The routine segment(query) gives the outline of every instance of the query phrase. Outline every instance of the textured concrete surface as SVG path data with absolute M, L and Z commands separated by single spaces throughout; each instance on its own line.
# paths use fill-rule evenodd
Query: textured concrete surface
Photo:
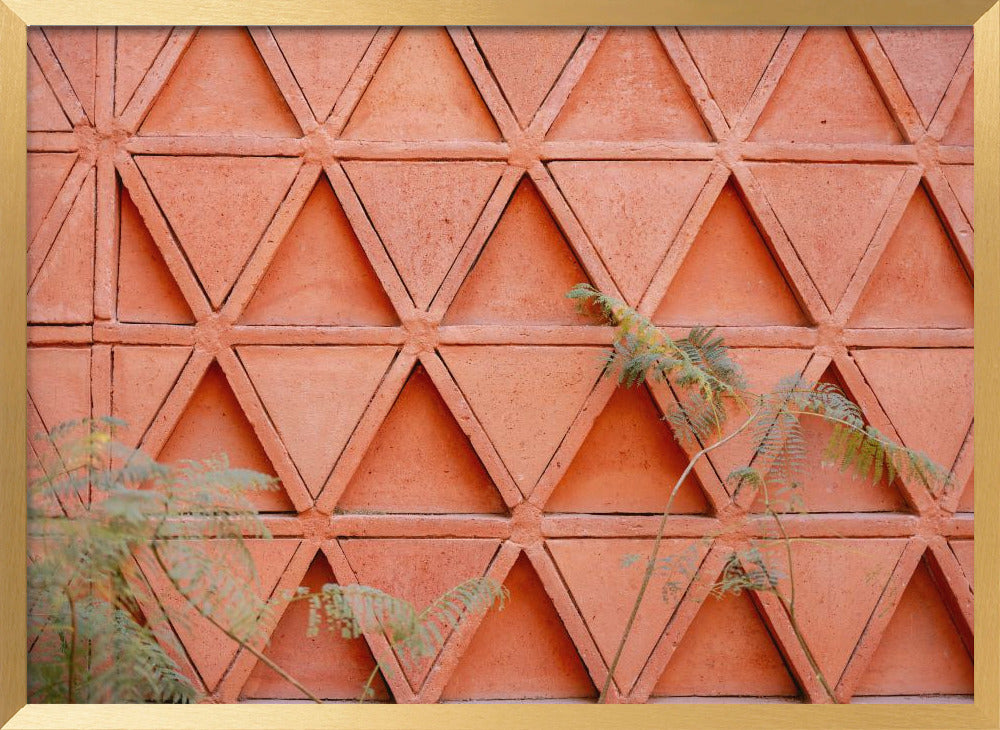
M 277 475 L 283 490 L 259 500 L 276 539 L 253 544 L 262 593 L 337 580 L 389 588 L 420 605 L 464 578 L 487 574 L 505 582 L 513 594 L 507 610 L 465 623 L 434 659 L 406 669 L 379 636 L 352 643 L 305 634 L 307 616 L 299 605 L 267 624 L 267 653 L 325 698 L 351 699 L 377 660 L 394 670 L 374 688 L 380 701 L 592 700 L 603 682 L 641 574 L 622 560 L 649 549 L 667 493 L 689 457 L 659 418 L 674 396 L 662 386 L 623 391 L 598 376 L 610 333 L 576 314 L 562 294 L 580 280 L 620 294 L 673 333 L 693 324 L 718 325 L 755 388 L 767 388 L 792 372 L 839 384 L 859 402 L 869 423 L 954 469 L 956 489 L 937 498 L 903 479 L 870 485 L 810 463 L 802 493 L 809 515 L 789 515 L 800 621 L 819 662 L 842 700 L 972 694 L 972 54 L 970 29 L 545 29 L 46 28 L 29 32 L 29 420 L 33 432 L 72 417 L 110 413 L 130 421 L 124 439 L 167 461 L 227 451 L 233 463 Z M 732 549 L 754 545 L 781 560 L 758 494 L 731 496 L 720 477 L 751 457 L 751 442 L 740 437 L 699 464 L 680 492 L 663 551 L 679 570 L 657 576 L 616 673 L 612 702 L 676 701 L 696 697 L 825 699 L 773 595 L 706 596 Z M 194 616 L 179 632 L 182 667 L 217 701 L 294 700 L 297 692 Z M 167 605 L 180 604 L 151 565 L 141 564 Z M 809 443 L 822 444 L 824 429 L 809 427 Z

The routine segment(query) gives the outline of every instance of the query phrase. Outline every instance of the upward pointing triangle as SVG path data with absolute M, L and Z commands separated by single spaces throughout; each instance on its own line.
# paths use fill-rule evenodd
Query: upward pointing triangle
M 44 218 L 51 208 L 76 161 L 78 155 L 71 153 L 28 153 L 27 158 L 27 183 L 28 187 L 27 204 L 27 241 L 29 248 Z
M 549 132 L 549 138 L 624 141 L 655 139 L 709 141 L 711 137 L 681 78 L 654 31 L 648 28 L 612 28 L 604 38 Z
M 118 319 L 123 322 L 146 323 L 194 324 L 194 317 L 189 306 L 178 286 L 126 188 L 122 186 L 120 192 L 118 295 L 117 299 Z
M 119 27 L 116 32 L 115 61 L 115 113 L 120 114 L 125 108 L 172 32 L 172 28 L 156 27 Z
M 732 126 L 752 95 L 785 32 L 783 28 L 686 27 L 678 30 L 722 112 Z
M 854 695 L 972 695 L 974 690 L 973 664 L 925 561 L 921 561 L 908 584 Z
M 131 446 L 138 444 L 174 384 L 191 353 L 190 347 L 174 346 L 144 346 L 116 345 L 113 350 L 112 391 L 112 415 L 128 423 L 127 430 L 116 431 L 116 438 Z
M 290 187 L 300 164 L 298 160 L 290 158 L 219 157 L 148 157 L 137 157 L 136 161 L 215 308 L 222 304 Z
M 246 28 L 204 27 L 197 32 L 142 124 L 140 133 L 146 135 L 179 135 L 222 134 L 230 136 L 296 137 L 302 134 Z
M 238 354 L 308 489 L 314 497 L 319 494 L 328 475 L 363 413 L 395 354 L 393 347 L 247 346 L 238 349 Z
M 398 323 L 397 316 L 325 174 L 319 179 L 291 228 L 275 253 L 266 272 L 241 317 L 242 323 L 277 325 L 351 325 L 391 326 Z
M 628 616 L 637 598 L 653 543 L 652 539 L 589 539 L 548 540 L 547 545 L 605 661 L 611 665 L 623 632 L 623 617 Z M 615 673 L 615 683 L 623 693 L 630 691 L 665 628 L 668 624 L 708 550 L 702 540 L 663 540 L 660 546 L 659 559 L 671 559 L 670 568 L 656 571 L 642 602 Z M 625 558 L 637 555 L 640 559 L 627 563 Z
M 752 165 L 752 169 L 776 215 L 829 308 L 834 309 L 842 297 L 890 202 L 903 174 L 902 166 L 871 164 L 762 163 Z
M 720 599 L 709 597 L 704 600 L 694 620 L 685 633 L 652 692 L 652 696 L 720 696 L 787 697 L 798 695 L 799 691 L 774 641 L 762 620 L 748 592 L 738 594 L 728 593 Z
M 491 611 L 486 614 L 442 694 L 442 700 L 547 699 L 593 698 L 597 695 L 596 689 L 553 603 L 529 559 L 522 552 L 503 582 L 512 598 L 503 611 Z
M 627 300 L 634 305 L 643 294 L 711 172 L 711 164 L 705 162 L 639 161 L 554 162 L 550 167 L 553 175 Z
M 288 605 L 271 635 L 263 654 L 280 667 L 289 669 L 297 680 L 323 700 L 357 699 L 376 663 L 364 637 L 346 639 L 326 623 L 321 624 L 315 636 L 309 636 L 310 605 L 303 600 Z M 241 699 L 293 700 L 306 698 L 298 689 L 277 674 L 262 662 L 257 662 L 241 692 Z M 335 575 L 326 556 L 318 550 L 301 581 L 301 585 L 315 592 L 321 591 L 324 585 L 330 583 L 346 583 L 349 578 Z M 378 675 L 373 683 L 374 699 L 379 702 L 389 699 L 389 692 L 382 677 Z
M 429 305 L 472 229 L 503 171 L 502 163 L 473 161 L 469 162 L 346 162 L 344 166 L 387 250 L 417 306 L 424 309 Z M 394 190 L 392 195 L 385 195 L 387 190 Z
M 973 327 L 973 287 L 957 255 L 950 239 L 924 187 L 918 187 L 910 201 L 896 230 L 891 237 L 856 306 L 848 325 L 858 327 L 897 327 L 901 328 L 940 327 L 944 328 Z
M 782 141 L 804 143 L 854 143 L 859 142 L 898 143 L 902 141 L 899 131 L 846 30 L 842 28 L 810 28 L 802 39 L 749 138 L 755 141 Z
M 445 28 L 423 28 L 409 27 L 400 31 L 353 113 L 343 134 L 345 138 L 356 139 L 421 141 L 459 139 L 500 140 L 499 131 Z
M 806 317 L 777 264 L 732 184 L 728 182 L 714 205 L 653 317 L 654 323 L 676 325 L 776 325 L 799 326 L 807 324 Z
M 601 349 L 596 347 L 498 346 L 449 346 L 441 348 L 441 354 L 447 365 L 523 494 L 528 495 L 546 467 L 598 378 L 601 370 Z M 504 383 L 504 398 L 497 398 L 496 383 Z

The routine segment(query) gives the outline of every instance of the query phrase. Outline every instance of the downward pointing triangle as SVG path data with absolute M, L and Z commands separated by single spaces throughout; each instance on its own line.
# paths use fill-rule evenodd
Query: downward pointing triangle
M 785 542 L 781 540 L 757 541 L 756 546 L 760 549 L 768 568 L 784 575 L 779 580 L 779 588 L 785 596 L 789 595 L 789 574 L 794 575 L 796 590 L 796 615 L 805 639 L 831 687 L 837 684 L 905 547 L 905 539 L 813 539 L 792 541 L 792 567 L 789 571 Z
M 95 109 L 97 45 L 97 29 L 92 27 L 48 27 L 44 32 L 71 86 L 87 115 L 91 120 L 95 120 Z
M 238 348 L 238 354 L 308 489 L 314 497 L 318 495 L 395 354 L 393 347 L 248 346 Z
M 344 167 L 398 271 L 417 306 L 426 310 L 466 240 L 502 173 L 503 164 L 491 162 L 346 162 Z M 392 195 L 385 195 L 387 190 L 394 190 Z
M 497 346 L 441 347 L 441 354 L 521 491 L 527 496 L 539 478 L 600 375 L 602 364 L 600 347 Z
M 752 169 L 776 215 L 829 308 L 834 309 L 839 302 L 888 207 L 903 174 L 902 166 L 867 164 L 830 164 L 766 163 L 752 165 Z
M 29 49 L 27 53 L 27 131 L 71 131 L 72 127 L 53 91 L 38 65 L 33 54 Z
M 571 539 L 547 541 L 547 545 L 605 661 L 611 665 L 623 633 L 623 617 L 629 616 L 638 595 L 653 544 L 653 539 Z M 658 560 L 670 560 L 668 569 L 656 571 L 642 602 L 615 673 L 615 683 L 623 693 L 630 691 L 707 552 L 707 544 L 698 540 L 665 540 L 660 545 Z M 593 580 L 598 573 L 601 580 Z
M 495 540 L 471 539 L 360 539 L 342 540 L 340 544 L 360 583 L 380 589 L 411 603 L 418 612 L 423 611 L 441 595 L 464 582 L 484 575 L 500 543 Z M 438 656 L 431 656 L 409 665 L 404 662 L 403 670 L 414 691 L 419 691 Z M 442 643 L 447 642 L 452 633 L 451 627 L 441 625 Z
M 285 196 L 299 167 L 300 161 L 290 158 L 218 157 L 170 157 L 148 156 L 135 159 L 215 308 L 221 305 Z
M 375 661 L 364 637 L 346 639 L 323 622 L 315 636 L 308 636 L 310 608 L 307 602 L 297 601 L 287 607 L 271 635 L 263 653 L 277 665 L 289 671 L 301 683 L 320 698 L 330 700 L 358 699 L 370 673 L 375 668 Z M 293 700 L 306 698 L 298 689 L 261 662 L 257 662 L 241 692 L 241 699 Z M 338 580 L 324 554 L 318 551 L 301 581 L 301 585 L 317 593 L 326 583 L 345 583 L 347 579 Z M 375 701 L 387 701 L 391 696 L 380 673 L 372 684 Z
M 172 625 L 209 691 L 216 687 L 236 655 L 239 645 L 210 623 L 176 589 L 166 574 L 162 572 L 154 557 L 146 550 L 138 555 L 139 563 L 153 590 L 170 615 L 177 617 Z M 248 574 L 241 549 L 231 540 L 199 541 L 199 545 L 190 547 L 212 558 L 219 565 L 219 570 L 248 585 L 262 599 L 268 599 L 299 544 L 298 540 L 279 539 L 275 540 L 245 540 L 241 543 L 248 553 L 255 567 L 256 577 Z M 164 561 L 168 567 L 174 565 L 171 548 L 168 544 L 163 550 Z M 216 620 L 225 625 L 225 615 L 216 615 Z
M 701 162 L 630 161 L 603 162 L 554 162 L 550 167 L 554 177 L 627 300 L 635 305 L 644 292 L 711 172 L 711 164 Z
M 154 27 L 119 27 L 116 32 L 115 61 L 115 112 L 119 115 L 123 111 L 172 32 L 172 28 Z

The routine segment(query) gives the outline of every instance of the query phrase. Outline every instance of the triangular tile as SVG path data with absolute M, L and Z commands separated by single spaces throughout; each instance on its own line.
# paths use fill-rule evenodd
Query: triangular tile
M 855 692 L 855 696 L 876 695 L 973 695 L 973 663 L 952 620 L 927 565 L 921 561 L 909 582 L 873 656 Z
M 441 354 L 475 413 L 523 494 L 528 494 L 546 467 L 601 373 L 603 351 L 596 347 L 524 346 L 449 346 L 441 348 Z
M 274 26 L 271 31 L 280 48 L 316 119 L 321 123 L 327 119 L 357 66 L 374 38 L 377 28 L 365 27 L 294 27 Z
M 902 139 L 891 114 L 881 97 L 846 29 L 820 27 L 807 30 L 749 138 L 753 141 L 781 141 L 801 143 L 900 143 Z
M 974 77 L 970 79 L 952 119 L 947 128 L 946 132 L 941 141 L 942 145 L 972 146 L 974 139 Z
M 677 443 L 668 424 L 663 422 L 647 387 L 617 388 L 598 418 L 545 506 L 546 512 L 621 513 L 661 513 L 677 480 L 689 462 L 689 458 Z M 677 514 L 702 514 L 708 511 L 708 504 L 697 476 L 692 472 L 676 495 L 670 512 Z
M 308 636 L 310 609 L 307 601 L 299 601 L 289 605 L 277 624 L 263 653 L 277 665 L 287 670 L 305 687 L 323 700 L 354 700 L 359 697 L 370 674 L 375 667 L 375 660 L 364 638 L 344 639 L 338 630 L 331 631 L 327 622 L 321 623 L 316 636 Z M 241 699 L 306 700 L 299 690 L 259 661 L 252 671 L 240 694 Z M 317 593 L 327 583 L 339 583 L 324 553 L 317 552 L 300 584 Z M 379 673 L 372 684 L 374 701 L 387 701 L 391 697 L 382 677 Z
M 800 326 L 808 324 L 807 318 L 735 188 L 730 182 L 723 189 L 683 261 L 653 317 L 654 323 L 676 325 L 754 326 L 771 325 Z
M 219 365 L 213 362 L 194 391 L 158 456 L 158 460 L 164 463 L 175 464 L 184 460 L 203 460 L 225 454 L 231 467 L 249 469 L 275 477 L 276 472 Z M 249 499 L 260 512 L 285 512 L 294 510 L 285 490 L 279 486 L 279 490 L 262 491 L 249 495 Z
M 651 139 L 709 141 L 711 137 L 684 83 L 652 28 L 617 27 L 609 30 L 551 128 L 549 139 L 572 139 L 630 141 Z
M 172 624 L 187 653 L 210 692 L 216 687 L 237 654 L 240 645 L 210 623 L 177 589 L 148 550 L 138 554 L 139 563 L 154 592 L 169 616 L 173 617 Z M 202 541 L 204 553 L 218 563 L 220 571 L 226 571 L 233 579 L 249 586 L 256 595 L 265 600 L 269 598 L 299 544 L 299 540 L 279 539 L 271 540 L 247 539 L 238 544 L 231 540 Z M 169 542 L 161 544 L 163 561 L 170 567 L 173 563 Z M 252 560 L 256 576 L 248 573 L 244 560 L 244 547 Z M 225 625 L 225 614 L 217 611 L 216 620 Z
M 924 452 L 946 469 L 951 468 L 965 439 L 973 417 L 973 349 L 926 349 L 912 348 L 857 350 L 852 353 L 864 376 L 905 445 Z
M 782 379 L 792 376 L 801 375 L 811 356 L 811 350 L 784 348 L 734 348 L 729 350 L 729 356 L 742 370 L 750 391 L 759 395 L 773 391 Z M 715 468 L 719 477 L 725 481 L 734 469 L 749 466 L 753 460 L 757 443 L 749 429 L 737 435 L 730 441 L 715 448 L 707 457 Z M 736 404 L 727 404 L 727 418 L 721 433 L 708 440 L 713 442 L 731 434 L 746 421 L 750 412 Z
M 971 475 L 967 484 L 965 487 L 958 504 L 957 511 L 962 512 L 974 512 L 974 475 Z
M 342 136 L 351 139 L 418 141 L 468 139 L 499 141 L 500 135 L 495 123 L 445 28 L 409 27 L 399 32 L 352 115 Z
M 970 223 L 974 225 L 974 177 L 972 165 L 941 165 L 941 169 L 951 188 L 955 194 L 963 211 Z
M 748 591 L 739 594 L 727 593 L 722 598 L 706 597 L 695 618 L 674 651 L 665 670 L 652 690 L 652 696 L 795 697 L 799 690 L 754 603 Z
M 315 497 L 321 491 L 328 475 L 376 390 L 395 354 L 394 347 L 260 346 L 239 347 L 237 351 L 256 390 L 310 493 Z
M 971 588 L 974 584 L 974 540 L 954 540 L 949 543 L 954 553 L 960 564 L 965 575 L 969 582 Z
M 533 117 L 583 37 L 584 28 L 564 27 L 479 27 L 471 29 L 475 39 L 500 87 L 522 127 L 526 127 Z
M 547 546 L 602 656 L 610 666 L 622 636 L 625 617 L 629 616 L 638 596 L 654 541 L 650 539 L 587 539 L 547 540 Z M 615 683 L 623 693 L 630 690 L 690 584 L 708 549 L 706 541 L 689 540 L 665 540 L 661 542 L 657 561 L 665 568 L 656 571 L 645 594 L 615 673 Z
M 246 29 L 235 27 L 204 27 L 197 31 L 154 103 L 140 129 L 142 135 L 214 135 L 268 137 L 300 137 L 301 131 Z
M 89 347 L 29 347 L 27 354 L 27 391 L 43 422 L 42 427 L 48 431 L 67 421 L 91 417 L 91 359 Z
M 446 314 L 443 324 L 589 324 L 592 320 L 577 313 L 575 307 L 565 297 L 565 293 L 576 284 L 589 280 L 533 183 L 526 176 L 519 184 L 492 233 Z
M 214 306 L 218 307 L 225 299 L 251 253 L 269 224 L 290 187 L 300 163 L 294 158 L 218 157 L 171 157 L 149 156 L 135 159 Z
M 526 556 L 521 554 L 503 582 L 510 592 L 510 601 L 502 611 L 492 611 L 486 614 L 442 694 L 442 700 L 567 699 L 596 697 L 597 691 L 578 653 L 540 579 Z
M 827 305 L 832 309 L 838 304 L 888 207 L 903 174 L 903 167 L 895 165 L 853 164 L 776 163 L 772 164 L 753 164 L 752 169 L 777 217 Z
M 126 188 L 122 185 L 120 193 L 118 296 L 117 303 L 118 320 L 122 322 L 147 323 L 193 324 L 194 316 Z
M 468 161 L 464 162 L 346 162 L 344 167 L 378 233 L 418 308 L 426 309 L 469 235 L 503 171 L 503 164 L 495 162 Z
M 43 74 L 32 52 L 28 48 L 27 55 L 27 131 L 71 131 L 72 127 L 53 91 Z
M 713 97 L 730 125 L 734 123 L 752 95 L 785 32 L 784 28 L 763 28 L 681 27 L 678 31 L 703 77 Z
M 398 318 L 341 205 L 324 175 L 317 183 L 283 242 L 279 246 L 261 282 L 243 313 L 241 322 L 247 324 L 287 325 L 309 325 L 392 326 L 398 324 Z
M 76 153 L 28 153 L 27 158 L 27 243 L 30 245 L 64 184 L 77 158 Z
M 551 172 L 625 297 L 630 303 L 635 304 L 644 292 L 711 172 L 711 164 L 706 162 L 642 161 L 598 162 L 555 162 L 550 165 Z
M 912 102 L 916 108 L 925 126 L 929 125 L 972 38 L 972 29 L 968 27 L 911 28 L 903 27 L 879 27 L 874 30 Z
M 96 173 L 92 170 L 84 182 L 36 277 L 29 288 L 27 301 L 28 321 L 55 324 L 87 323 L 93 320 L 95 236 Z
M 800 420 L 807 453 L 802 463 L 802 483 L 790 493 L 778 494 L 772 491 L 768 494 L 775 512 L 796 511 L 800 508 L 810 513 L 906 511 L 907 507 L 898 488 L 883 475 L 877 483 L 869 477 L 861 476 L 850 470 L 842 471 L 837 463 L 829 463 L 824 457 L 835 427 L 817 417 L 803 416 Z M 852 401 L 857 402 L 839 375 L 832 362 L 818 381 L 836 386 Z M 760 490 L 752 508 L 757 513 L 765 510 L 765 494 Z M 796 505 L 792 498 L 801 499 L 801 504 Z
M 171 34 L 172 27 L 119 27 L 116 32 L 115 61 L 115 113 L 120 114 L 129 102 Z
M 465 581 L 483 576 L 499 546 L 499 541 L 482 539 L 358 539 L 342 540 L 340 544 L 359 582 L 383 590 L 412 604 L 417 611 L 422 611 L 443 594 Z M 437 656 L 433 656 L 408 665 L 404 660 L 402 668 L 412 688 L 418 692 Z M 442 636 L 440 643 L 446 642 L 451 635 L 451 626 L 439 625 Z
M 906 539 L 836 539 L 797 539 L 791 542 L 793 561 L 792 570 L 788 568 L 787 547 L 784 540 L 757 541 L 756 545 L 760 550 L 769 569 L 773 574 L 780 575 L 778 589 L 787 597 L 789 593 L 789 574 L 793 575 L 796 588 L 796 617 L 806 642 L 830 686 L 836 685 L 873 613 L 905 546 Z
M 112 410 L 111 415 L 126 422 L 128 427 L 116 431 L 116 439 L 130 446 L 137 445 L 155 416 L 188 360 L 192 348 L 180 346 L 145 346 L 115 345 L 112 352 Z
M 913 328 L 936 327 L 946 328 L 973 327 L 973 289 L 972 284 L 930 199 L 923 187 L 918 187 L 870 278 L 854 310 L 848 326 L 886 328 Z
M 93 27 L 46 27 L 44 33 L 68 79 L 73 90 L 90 120 L 95 120 L 95 111 L 97 44 L 97 29 Z
M 504 504 L 494 484 L 461 428 L 424 369 L 419 366 L 414 369 L 380 428 L 338 503 L 338 509 L 346 511 L 371 511 L 403 513 L 505 513 Z

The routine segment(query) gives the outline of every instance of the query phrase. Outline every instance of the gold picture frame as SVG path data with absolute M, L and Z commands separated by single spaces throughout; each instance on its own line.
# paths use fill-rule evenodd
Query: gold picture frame
M 975 195 L 979 285 L 975 299 L 975 403 L 978 440 L 987 444 L 1000 435 L 1000 411 L 990 400 L 1000 389 L 1000 294 L 1000 104 L 1000 5 L 987 0 L 837 0 L 827 3 L 804 3 L 799 0 L 759 0 L 754 4 L 731 0 L 584 0 L 546 5 L 530 0 L 469 0 L 461 4 L 433 0 L 370 0 L 364 3 L 323 0 L 163 0 L 153 4 L 129 0 L 0 0 L 0 303 L 0 586 L 0 725 L 4 728 L 313 728 L 560 727 L 787 728 L 1000 728 L 1000 490 L 993 488 L 1000 476 L 1000 452 L 979 446 L 974 460 L 979 483 L 991 488 L 977 490 L 976 590 L 975 704 L 863 705 L 676 705 L 590 707 L 583 705 L 207 705 L 185 706 L 77 705 L 26 705 L 25 426 L 26 274 L 24 241 L 26 229 L 26 25 L 370 25 L 527 24 L 830 25 L 834 24 L 975 25 Z

